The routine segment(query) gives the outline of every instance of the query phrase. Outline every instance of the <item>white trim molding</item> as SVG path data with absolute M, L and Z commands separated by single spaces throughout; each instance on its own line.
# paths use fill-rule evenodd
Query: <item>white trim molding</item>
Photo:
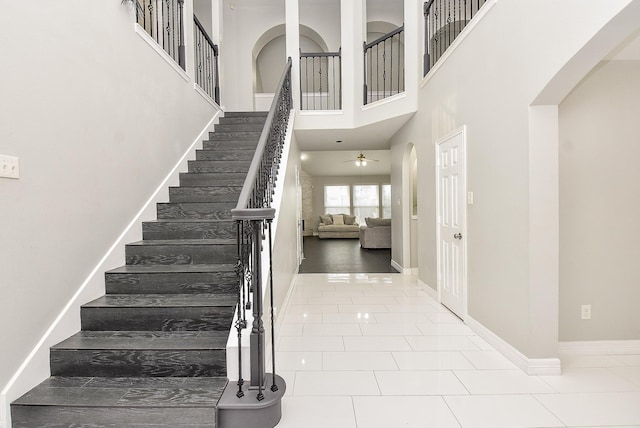
M 434 289 L 430 286 L 419 279 L 417 281 L 419 286 L 431 297 L 440 302 L 437 290 Z
M 626 355 L 633 354 L 640 355 L 640 340 L 603 340 L 599 341 L 571 341 L 559 343 L 559 353 L 563 356 L 579 356 Z
M 153 38 L 148 33 L 143 27 L 136 23 L 134 23 L 135 31 L 156 53 L 169 65 L 187 82 L 191 80 L 190 76 L 180 66 Z
M 392 259 L 390 263 L 391 263 L 391 267 L 392 267 L 400 273 L 404 274 L 405 275 L 411 275 L 412 273 L 412 269 L 410 268 L 403 268 L 399 263 Z
M 559 358 L 528 358 L 523 354 L 483 325 L 467 314 L 466 323 L 471 329 L 475 333 L 489 344 L 519 368 L 529 375 L 561 375 L 561 362 Z

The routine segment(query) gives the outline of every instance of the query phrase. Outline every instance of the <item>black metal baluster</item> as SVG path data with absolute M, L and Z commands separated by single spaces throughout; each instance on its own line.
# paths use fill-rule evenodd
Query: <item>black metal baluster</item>
M 215 76 L 214 99 L 219 106 L 220 104 L 220 95 L 219 74 L 218 51 L 218 46 L 214 44 L 214 59 L 215 63 L 214 64 Z
M 451 29 L 452 31 L 452 27 L 451 22 L 452 24 L 451 15 L 451 0 L 447 1 L 447 21 L 446 19 L 447 25 L 447 31 L 448 37 L 447 46 L 448 48 L 451 44 L 453 39 Z
M 323 104 L 322 106 L 323 101 L 322 78 L 323 78 L 322 73 L 323 56 L 318 58 L 319 68 L 319 72 L 318 70 L 319 78 L 319 96 L 320 96 L 319 100 L 320 104 L 320 109 L 323 110 Z
M 272 392 L 277 392 L 278 388 L 275 381 L 276 375 L 275 352 L 275 337 L 274 314 L 274 299 L 273 292 L 274 294 L 273 279 L 273 258 L 272 247 L 273 249 L 272 240 L 272 220 L 268 218 L 267 222 L 268 226 L 269 242 L 269 261 L 270 293 L 271 317 L 271 335 L 272 357 L 272 384 L 270 388 Z
M 312 77 L 313 75 L 312 83 L 313 103 L 313 110 L 316 110 L 316 105 L 315 100 L 316 96 L 315 83 L 316 74 L 315 69 L 315 61 L 316 57 L 312 57 Z
M 379 80 L 380 74 L 379 68 L 380 64 L 379 51 L 379 45 L 375 45 L 376 53 L 376 57 L 375 66 L 376 70 L 375 75 L 372 72 L 371 85 L 371 97 L 370 95 L 371 102 L 377 101 L 377 95 L 374 99 L 374 94 L 379 93 L 379 88 L 380 84 Z M 375 83 L 374 80 L 374 75 L 375 77 Z
M 368 103 L 367 92 L 368 77 L 367 76 L 367 59 L 369 58 L 367 45 L 366 42 L 363 42 L 363 58 L 364 62 L 363 73 L 363 105 L 366 105 Z M 370 73 L 372 71 L 369 71 L 369 75 Z
M 394 60 L 393 53 L 393 43 L 395 35 L 390 40 L 390 95 L 394 95 L 393 80 L 393 58 Z
M 304 95 L 303 81 L 302 77 L 303 73 L 303 58 L 301 50 L 300 49 L 299 53 L 300 77 L 301 75 L 299 84 L 300 88 L 300 106 L 301 110 L 304 110 L 303 93 Z M 304 81 L 306 82 L 306 74 L 305 77 Z M 305 66 L 305 70 L 306 72 L 306 68 Z

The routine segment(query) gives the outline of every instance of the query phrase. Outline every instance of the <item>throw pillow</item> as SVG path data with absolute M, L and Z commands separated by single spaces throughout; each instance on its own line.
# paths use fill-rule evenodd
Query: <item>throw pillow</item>
M 354 225 L 356 217 L 351 215 L 344 215 L 344 224 L 347 225 Z
M 338 225 L 343 225 L 345 224 L 343 215 L 334 215 L 332 216 L 333 222 L 333 224 Z
M 320 215 L 320 222 L 326 224 L 324 225 L 329 225 L 333 224 L 333 221 L 331 215 L 327 214 L 325 215 Z

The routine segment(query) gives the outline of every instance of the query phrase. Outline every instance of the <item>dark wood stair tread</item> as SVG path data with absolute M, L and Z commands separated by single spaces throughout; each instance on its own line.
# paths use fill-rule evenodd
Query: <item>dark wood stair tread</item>
M 219 238 L 217 239 L 170 239 L 164 240 L 160 239 L 156 240 L 142 240 L 126 244 L 129 246 L 178 246 L 182 245 L 186 246 L 201 245 L 236 245 L 236 239 L 231 239 Z
M 171 307 L 202 307 L 235 306 L 237 297 L 232 295 L 207 294 L 110 294 L 98 298 L 82 306 L 84 308 L 113 308 L 124 307 L 128 308 Z
M 125 265 L 111 270 L 106 273 L 128 274 L 137 273 L 153 274 L 154 273 L 160 274 L 167 273 L 206 273 L 229 272 L 234 271 L 235 266 L 232 264 L 201 264 L 197 265 Z
M 227 378 L 219 377 L 202 377 L 198 378 L 180 377 L 164 377 L 160 378 L 146 377 L 135 378 L 69 377 L 51 377 L 15 401 L 12 405 L 49 406 L 135 407 L 198 407 L 202 406 L 215 407 L 227 382 Z
M 206 350 L 225 349 L 228 336 L 228 332 L 206 332 L 218 334 L 199 334 L 199 332 L 155 332 L 151 333 L 143 331 L 137 332 L 82 331 L 52 347 L 52 350 L 168 350 Z

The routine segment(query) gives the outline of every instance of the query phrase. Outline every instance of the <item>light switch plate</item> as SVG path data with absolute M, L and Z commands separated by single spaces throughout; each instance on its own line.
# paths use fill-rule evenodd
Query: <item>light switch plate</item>
M 0 177 L 10 178 L 17 179 L 19 178 L 19 158 L 11 156 L 0 155 Z
M 474 201 L 474 197 L 473 192 L 467 192 L 467 204 L 469 205 L 473 205 Z

